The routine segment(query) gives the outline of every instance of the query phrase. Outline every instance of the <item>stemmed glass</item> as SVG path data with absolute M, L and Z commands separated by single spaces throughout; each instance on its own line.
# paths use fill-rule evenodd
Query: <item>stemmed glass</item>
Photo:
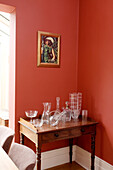
M 30 123 L 32 124 L 33 123 L 32 118 L 36 117 L 38 112 L 39 111 L 33 110 L 27 110 L 29 111 L 25 111 L 26 116 L 30 118 Z

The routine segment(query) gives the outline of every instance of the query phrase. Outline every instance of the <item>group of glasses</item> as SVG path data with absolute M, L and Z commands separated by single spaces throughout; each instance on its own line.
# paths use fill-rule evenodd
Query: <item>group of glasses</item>
M 68 122 L 72 120 L 77 121 L 80 114 L 82 103 L 82 93 L 78 92 L 79 93 L 70 93 L 69 96 L 69 101 L 66 101 L 65 104 L 67 106 L 63 107 L 62 106 L 62 110 L 60 110 L 60 97 L 56 97 L 56 110 L 51 111 L 51 103 L 47 102 L 44 102 L 43 104 L 44 108 L 40 122 L 38 119 L 34 119 L 30 121 L 33 124 L 37 127 L 41 127 L 45 124 L 49 125 L 54 126 L 58 125 L 60 123 L 65 124 L 63 123 Z M 35 114 L 34 118 L 36 116 Z M 26 114 L 27 116 L 27 111 Z

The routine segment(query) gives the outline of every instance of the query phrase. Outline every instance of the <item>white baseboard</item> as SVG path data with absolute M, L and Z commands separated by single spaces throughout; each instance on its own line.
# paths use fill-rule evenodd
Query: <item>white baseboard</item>
M 76 162 L 86 169 L 88 170 L 92 169 L 90 168 L 91 166 L 91 153 L 90 153 L 87 151 L 77 146 L 75 146 L 75 162 Z M 99 157 L 95 156 L 95 170 L 113 170 L 113 166 L 101 159 Z
M 56 149 L 51 151 L 43 152 L 42 155 L 41 162 L 42 160 L 41 165 L 41 170 L 45 170 L 43 169 L 49 168 L 63 164 L 68 163 L 69 161 L 69 147 L 65 147 L 65 148 Z M 73 146 L 73 156 L 72 158 L 74 162 L 75 160 L 75 146 Z
M 43 152 L 41 155 L 41 170 L 42 170 L 56 166 L 70 162 L 69 161 L 69 147 L 65 147 L 65 148 L 56 149 L 51 151 Z M 91 164 L 91 153 L 90 153 L 87 151 L 81 148 L 76 145 L 74 145 L 73 148 L 73 155 L 72 160 L 76 162 L 87 170 L 90 170 Z M 113 166 L 101 159 L 96 156 L 95 157 L 95 170 L 113 170 Z

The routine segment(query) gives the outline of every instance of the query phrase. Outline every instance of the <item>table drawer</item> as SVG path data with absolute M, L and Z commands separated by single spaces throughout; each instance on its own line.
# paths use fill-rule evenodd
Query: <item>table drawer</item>
M 79 127 L 72 129 L 63 130 L 61 131 L 62 130 L 58 131 L 58 130 L 53 132 L 45 133 L 41 135 L 42 143 L 46 143 L 48 142 L 55 141 L 63 139 L 67 139 L 81 136 L 82 135 L 94 133 L 96 129 L 95 130 L 95 126 L 81 126 L 83 127 Z
M 96 132 L 96 126 L 84 126 L 82 127 L 81 127 L 80 131 L 81 129 L 81 135 L 90 134 Z
M 80 128 L 76 128 L 74 129 L 70 129 L 59 131 L 52 132 L 48 133 L 44 133 L 42 136 L 42 143 L 46 143 L 47 142 L 59 140 L 63 139 L 67 139 L 75 137 L 81 136 L 81 132 Z

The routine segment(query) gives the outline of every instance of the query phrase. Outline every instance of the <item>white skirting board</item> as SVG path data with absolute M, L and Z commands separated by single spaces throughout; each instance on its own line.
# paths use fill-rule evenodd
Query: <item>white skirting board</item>
M 88 170 L 92 169 L 90 168 L 91 166 L 91 153 L 90 153 L 87 151 L 77 146 L 75 146 L 75 162 L 76 162 L 83 167 Z M 96 156 L 95 157 L 95 170 L 113 170 L 113 166 L 112 165 L 108 163 Z
M 64 164 L 69 162 L 69 147 L 65 147 L 65 148 L 56 149 L 51 151 L 43 152 L 41 155 L 41 162 L 42 160 L 41 165 L 41 170 L 43 170 L 47 168 L 49 168 L 63 164 Z M 73 146 L 73 156 L 72 160 L 75 161 L 75 146 Z
M 66 163 L 70 162 L 69 161 L 69 147 L 65 147 L 65 148 L 56 149 L 51 151 L 43 152 L 41 155 L 41 170 L 42 170 L 56 166 Z M 91 154 L 87 151 L 75 145 L 73 147 L 73 155 L 72 160 L 76 162 L 86 169 L 89 170 L 90 170 L 91 160 Z M 95 157 L 95 170 L 113 170 L 113 166 L 109 164 L 103 160 L 99 158 L 96 155 Z

